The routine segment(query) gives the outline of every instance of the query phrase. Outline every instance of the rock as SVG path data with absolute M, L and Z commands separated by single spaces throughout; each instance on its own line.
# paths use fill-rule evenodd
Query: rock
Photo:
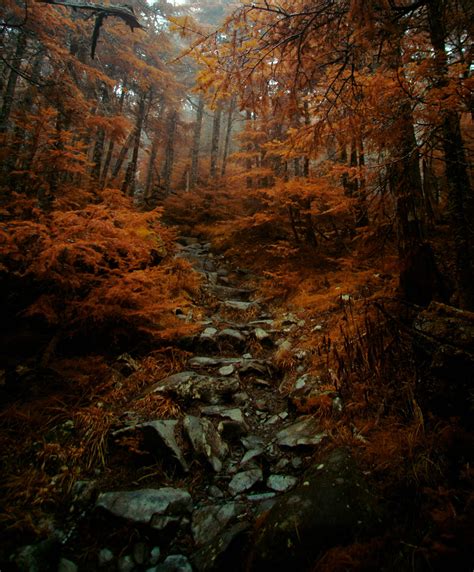
M 258 449 L 262 449 L 262 451 L 265 447 L 265 443 L 264 440 L 260 437 L 256 435 L 250 435 L 241 439 L 241 442 L 247 450 Z
M 327 437 L 327 433 L 323 432 L 319 432 L 319 428 L 318 421 L 312 417 L 308 416 L 302 418 L 298 421 L 286 427 L 277 433 L 276 438 L 277 445 L 291 447 L 295 447 L 304 445 L 309 446 L 314 446 L 319 444 L 323 439 Z
M 108 548 L 104 548 L 99 551 L 98 557 L 98 561 L 99 567 L 103 567 L 105 566 L 114 560 L 114 553 Z
M 380 522 L 374 497 L 369 493 L 367 484 L 348 451 L 344 449 L 333 450 L 320 464 L 321 470 L 314 467 L 305 474 L 303 484 L 278 499 L 261 526 L 256 532 L 248 569 L 263 572 L 278 570 L 305 570 L 309 562 L 313 562 L 322 551 L 334 546 L 348 543 L 380 528 Z
M 181 515 L 190 512 L 192 508 L 192 501 L 191 496 L 186 490 L 166 487 L 158 489 L 145 489 L 133 491 L 126 491 L 108 492 L 100 494 L 97 501 L 96 506 L 116 516 L 135 523 L 140 523 L 155 526 L 158 521 L 158 517 L 171 515 L 172 516 Z
M 232 495 L 236 495 L 252 488 L 255 484 L 263 479 L 262 469 L 258 468 L 255 468 L 237 473 L 232 479 L 229 484 L 229 491 Z
M 72 490 L 73 499 L 73 503 L 79 505 L 84 505 L 89 504 L 97 490 L 97 485 L 96 481 L 92 480 L 81 480 L 74 483 Z
M 129 555 L 122 556 L 124 557 L 119 558 L 117 566 L 118 572 L 134 572 L 135 568 L 135 563 L 133 558 Z
M 271 342 L 271 338 L 267 331 L 259 327 L 257 327 L 253 332 L 256 339 L 261 342 Z
M 223 307 L 227 309 L 240 311 L 243 312 L 247 311 L 251 309 L 258 308 L 258 304 L 255 302 L 247 302 L 235 300 L 229 300 L 222 303 Z
M 262 448 L 252 449 L 246 452 L 242 458 L 240 464 L 241 468 L 243 466 L 252 460 L 258 457 L 263 454 L 264 451 L 263 446 Z
M 177 460 L 184 471 L 188 472 L 189 469 L 182 452 L 176 440 L 176 428 L 178 424 L 178 420 L 156 420 L 145 423 L 141 423 L 135 427 L 144 430 L 145 442 L 147 444 L 147 448 L 152 451 L 154 449 L 159 450 L 165 448 L 170 451 L 174 458 Z
M 242 374 L 255 373 L 266 375 L 271 375 L 273 368 L 272 364 L 265 360 L 250 359 L 245 361 L 241 364 L 239 372 Z
M 48 539 L 33 545 L 22 546 L 11 559 L 16 566 L 19 572 L 49 572 L 57 568 L 58 564 L 58 550 L 59 544 L 56 539 Z
M 241 408 L 230 408 L 223 406 L 215 405 L 217 406 L 207 406 L 201 408 L 201 412 L 206 415 L 215 416 L 230 419 L 239 423 L 246 426 L 246 424 L 242 412 Z
M 237 330 L 232 328 L 225 328 L 218 333 L 217 337 L 219 341 L 230 345 L 237 350 L 243 348 L 245 344 L 246 340 L 245 336 Z
M 232 374 L 235 372 L 235 368 L 234 365 L 231 364 L 231 365 L 222 366 L 218 371 L 219 375 L 223 376 L 227 376 Z
M 150 555 L 149 562 L 152 566 L 153 565 L 157 564 L 161 556 L 161 550 L 159 547 L 155 547 L 151 550 Z
M 128 376 L 140 369 L 140 363 L 127 353 L 123 353 L 116 360 L 115 365 L 114 363 L 116 369 L 125 376 Z
M 294 487 L 298 480 L 297 478 L 289 475 L 280 475 L 274 474 L 269 476 L 266 483 L 267 487 L 277 492 L 285 492 Z
M 197 509 L 193 512 L 192 523 L 192 532 L 194 540 L 198 547 L 209 542 L 223 530 L 229 522 L 244 510 L 244 505 L 232 502 L 226 504 L 205 506 Z
M 171 376 L 161 380 L 152 386 L 149 391 L 156 393 L 163 393 L 171 395 L 186 402 L 190 402 L 194 400 L 201 401 L 212 404 L 217 404 L 230 399 L 233 393 L 236 393 L 239 389 L 239 380 L 234 377 L 223 377 L 217 378 L 201 375 L 193 371 L 185 371 Z
M 183 424 L 193 448 L 197 454 L 205 458 L 216 472 L 222 471 L 222 461 L 228 453 L 228 446 L 222 440 L 212 424 L 212 423 L 205 419 L 187 415 L 184 419 Z
M 238 421 L 230 419 L 225 419 L 220 421 L 217 428 L 223 439 L 231 441 L 238 441 L 241 437 L 247 433 L 248 429 L 247 425 Z
M 192 358 L 188 362 L 190 366 L 195 367 L 199 367 L 226 366 L 233 365 L 237 364 L 243 360 L 240 358 L 235 358 L 213 357 L 201 356 L 197 356 Z
M 61 558 L 59 562 L 58 568 L 58 572 L 78 572 L 78 566 L 72 561 L 65 558 Z
M 192 567 L 187 557 L 183 555 L 169 555 L 162 563 L 153 568 L 147 570 L 147 572 L 193 572 Z
M 246 533 L 250 527 L 249 522 L 242 522 L 236 524 L 225 530 L 210 543 L 204 546 L 194 554 L 192 555 L 191 559 L 198 572 L 221 572 L 224 570 L 234 570 L 239 569 L 239 563 L 241 563 L 243 549 L 246 539 Z

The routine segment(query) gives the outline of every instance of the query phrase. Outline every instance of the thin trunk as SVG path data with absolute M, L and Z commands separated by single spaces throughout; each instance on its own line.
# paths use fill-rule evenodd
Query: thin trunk
M 131 145 L 134 139 L 134 134 L 132 131 L 127 137 L 121 149 L 118 157 L 114 166 L 112 173 L 112 178 L 116 179 L 126 158 L 129 151 Z
M 236 103 L 236 96 L 234 95 L 231 99 L 229 106 L 227 120 L 224 148 L 222 161 L 221 176 L 224 177 L 226 172 L 227 162 L 229 151 L 231 136 L 233 117 L 235 109 Z
M 9 74 L 2 107 L 0 111 L 0 134 L 8 131 L 10 115 L 15 97 L 15 93 L 18 77 L 19 75 L 18 70 L 21 64 L 27 45 L 26 35 L 20 32 L 17 42 L 13 63 Z
M 252 162 L 251 157 L 247 158 L 245 163 L 246 169 L 248 175 L 246 179 L 246 186 L 248 189 L 253 187 L 253 181 L 250 175 L 252 168 Z M 246 110 L 246 127 L 249 132 L 251 127 L 252 114 L 250 110 Z M 249 142 L 245 145 L 245 149 L 249 154 L 252 149 L 251 143 Z
M 204 98 L 202 95 L 199 97 L 193 134 L 193 139 L 191 157 L 191 168 L 189 180 L 189 185 L 190 189 L 195 188 L 198 178 L 200 143 L 203 119 L 204 111 Z
M 211 147 L 210 168 L 210 178 L 214 180 L 217 178 L 217 165 L 219 148 L 220 132 L 222 109 L 222 104 L 219 102 L 214 113 L 213 123 L 212 130 Z
M 168 125 L 167 129 L 168 137 L 165 152 L 165 158 L 162 171 L 163 186 L 167 194 L 171 191 L 171 183 L 174 164 L 174 158 L 175 138 L 177 129 L 178 115 L 177 111 L 171 111 L 168 118 Z
M 365 162 L 365 158 L 363 141 L 360 137 L 358 145 L 358 163 L 359 171 L 357 195 L 356 212 L 356 227 L 358 228 L 368 226 L 369 222 L 368 215 L 368 210 L 366 192 L 366 183 L 364 174 Z
M 135 193 L 136 176 L 138 157 L 143 124 L 145 116 L 146 100 L 148 92 L 143 92 L 140 98 L 137 112 L 135 129 L 134 132 L 134 141 L 131 159 L 127 167 L 126 175 L 121 189 L 124 194 L 128 194 L 133 197 Z

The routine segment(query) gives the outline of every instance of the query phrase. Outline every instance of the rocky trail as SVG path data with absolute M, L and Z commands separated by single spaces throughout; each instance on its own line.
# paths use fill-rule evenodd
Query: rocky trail
M 139 440 L 149 454 L 139 457 L 140 463 L 153 465 L 159 457 L 162 471 L 144 485 L 133 477 L 135 458 L 131 451 L 122 455 L 131 479 L 128 485 L 110 483 L 109 489 L 99 480 L 76 482 L 69 530 L 51 541 L 23 548 L 15 559 L 20 570 L 50 570 L 51 550 L 59 560 L 59 571 L 92 570 L 131 572 L 266 570 L 284 569 L 305 570 L 326 547 L 345 542 L 378 523 L 378 514 L 364 480 L 347 450 L 336 449 L 315 464 L 314 455 L 320 444 L 330 438 L 319 426 L 318 417 L 299 415 L 289 399 L 296 392 L 317 392 L 318 379 L 305 373 L 305 353 L 294 344 L 303 319 L 290 314 L 276 320 L 247 287 L 249 276 L 245 270 L 227 268 L 224 260 L 210 253 L 210 245 L 182 237 L 180 253 L 203 276 L 209 312 L 201 324 L 202 330 L 185 344 L 192 353 L 185 370 L 154 383 L 146 392 L 171 397 L 180 405 L 183 414 L 170 419 L 138 419 L 131 412 L 112 433 L 110 448 L 120 448 L 120 443 Z M 280 391 L 285 381 L 274 360 L 276 352 L 289 352 L 295 360 L 298 373 L 292 390 Z M 330 394 L 335 411 L 343 406 L 339 396 Z M 177 309 L 184 321 L 192 317 Z M 98 548 L 94 550 L 83 548 L 93 544 Z

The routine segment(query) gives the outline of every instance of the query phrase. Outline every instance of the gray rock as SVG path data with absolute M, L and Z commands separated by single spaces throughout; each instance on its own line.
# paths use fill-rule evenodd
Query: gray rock
M 114 553 L 108 548 L 104 548 L 99 551 L 98 557 L 98 561 L 99 567 L 103 567 L 105 566 L 114 560 Z
M 262 448 L 252 449 L 246 452 L 242 458 L 240 464 L 241 468 L 243 466 L 252 460 L 258 457 L 263 454 L 264 451 L 263 446 Z
M 265 445 L 265 441 L 259 436 L 255 435 L 250 435 L 241 439 L 241 442 L 247 450 L 258 449 L 264 449 Z
M 149 562 L 152 566 L 153 565 L 157 564 L 161 556 L 161 550 L 159 547 L 155 547 L 151 550 L 150 555 Z
M 252 488 L 255 484 L 263 479 L 263 474 L 261 468 L 253 468 L 238 473 L 233 477 L 229 484 L 229 491 L 232 495 L 236 495 Z
M 224 366 L 235 365 L 243 360 L 240 358 L 231 358 L 217 357 L 199 356 L 195 356 L 188 361 L 189 365 L 193 367 L 201 367 Z
M 191 529 L 196 546 L 200 546 L 211 541 L 216 535 L 220 534 L 229 522 L 244 510 L 244 505 L 233 502 L 225 504 L 205 506 L 195 510 L 193 513 Z
M 231 365 L 222 366 L 218 371 L 219 375 L 223 376 L 227 376 L 232 374 L 235 372 L 235 368 L 234 365 L 231 364 Z
M 327 437 L 327 433 L 319 431 L 318 421 L 312 417 L 308 416 L 286 427 L 277 433 L 276 438 L 277 445 L 291 447 L 303 446 L 301 445 L 313 446 L 318 445 L 323 439 Z
M 201 410 L 203 414 L 213 416 L 230 419 L 239 423 L 246 425 L 242 412 L 241 408 L 230 408 L 223 406 L 216 405 L 214 406 L 210 406 L 202 407 Z
M 266 483 L 267 487 L 277 492 L 285 492 L 292 488 L 296 485 L 298 479 L 296 477 L 288 475 L 280 475 L 274 474 L 269 476 Z
M 211 422 L 206 419 L 195 417 L 188 414 L 184 419 L 183 424 L 193 448 L 197 454 L 205 458 L 216 472 L 222 471 L 222 462 L 229 452 L 228 447 L 218 434 Z
M 212 404 L 217 404 L 229 398 L 239 390 L 239 380 L 234 377 L 223 377 L 217 378 L 201 375 L 193 371 L 185 371 L 166 378 L 153 385 L 150 391 L 157 393 L 163 393 L 171 395 L 186 402 L 197 400 Z
M 75 563 L 70 560 L 63 558 L 61 558 L 59 562 L 58 568 L 58 572 L 76 572 L 78 571 L 78 567 Z
M 338 449 L 331 452 L 321 463 L 322 469 L 313 468 L 305 474 L 303 484 L 278 499 L 261 526 L 255 533 L 251 557 L 251 570 L 302 570 L 325 549 L 350 542 L 364 534 L 374 532 L 381 526 L 374 497 L 369 493 L 367 484 L 348 451 L 344 449 Z
M 226 286 L 216 285 L 210 289 L 213 294 L 220 300 L 225 301 L 230 299 L 238 301 L 242 301 L 247 302 L 252 294 L 252 290 L 241 288 L 237 288 Z M 219 277 L 220 275 L 218 270 Z
M 239 331 L 235 329 L 231 328 L 225 328 L 218 333 L 217 338 L 220 342 L 223 342 L 229 344 L 234 348 L 239 349 L 244 347 L 246 341 L 246 337 Z
M 193 569 L 187 557 L 183 555 L 169 555 L 164 561 L 164 562 L 149 570 L 146 572 L 193 572 Z
M 265 375 L 269 375 L 273 372 L 273 367 L 271 363 L 265 360 L 250 359 L 243 362 L 240 367 L 240 373 L 243 374 L 252 373 L 256 373 Z
M 224 570 L 231 570 L 236 568 L 235 558 L 235 554 L 243 553 L 240 547 L 240 542 L 243 546 L 245 534 L 251 526 L 248 522 L 241 522 L 230 527 L 214 538 L 214 540 L 204 546 L 194 554 L 192 555 L 191 559 L 198 572 L 221 572 Z
M 164 447 L 171 452 L 174 457 L 179 463 L 186 473 L 189 469 L 182 452 L 176 440 L 176 429 L 178 424 L 178 420 L 156 420 L 137 425 L 137 428 L 144 430 L 145 434 L 145 438 L 150 443 L 149 448 L 153 449 L 154 448 L 161 449 Z
M 223 302 L 223 306 L 228 309 L 240 311 L 244 312 L 254 308 L 258 308 L 258 304 L 255 302 L 247 302 L 235 300 L 230 300 Z
M 129 555 L 126 555 L 120 558 L 119 558 L 117 566 L 118 570 L 118 572 L 134 572 L 135 568 L 135 563 L 133 558 Z
M 117 517 L 123 518 L 132 522 L 154 525 L 153 519 L 160 516 L 170 516 L 181 515 L 191 511 L 192 507 L 192 501 L 191 496 L 186 490 L 166 487 L 158 489 L 145 489 L 133 491 L 126 491 L 108 492 L 100 494 L 95 507 L 101 508 Z

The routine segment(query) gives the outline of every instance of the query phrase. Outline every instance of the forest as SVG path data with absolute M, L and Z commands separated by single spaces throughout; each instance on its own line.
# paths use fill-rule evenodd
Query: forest
M 474 4 L 469 0 L 126 0 L 1 0 L 0 13 L 0 572 L 259 572 L 285 570 L 308 572 L 472 572 L 474 565 L 474 166 Z

